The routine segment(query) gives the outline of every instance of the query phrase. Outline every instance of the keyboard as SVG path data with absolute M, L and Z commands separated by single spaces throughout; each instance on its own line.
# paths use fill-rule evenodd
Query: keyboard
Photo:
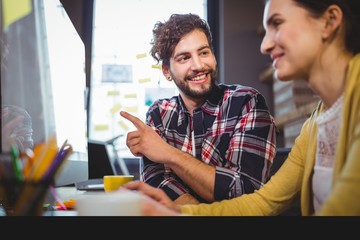
M 93 179 L 90 179 L 88 180 L 75 183 L 75 186 L 77 190 L 90 191 L 104 191 L 104 189 L 103 178 L 97 178 Z

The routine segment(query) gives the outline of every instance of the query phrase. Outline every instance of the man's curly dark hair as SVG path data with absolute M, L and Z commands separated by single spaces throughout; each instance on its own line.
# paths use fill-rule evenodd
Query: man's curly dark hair
M 175 48 L 178 43 L 182 37 L 196 29 L 204 32 L 208 40 L 210 48 L 213 52 L 212 37 L 209 25 L 205 20 L 200 18 L 198 15 L 189 13 L 190 14 L 172 14 L 169 19 L 165 22 L 157 22 L 154 27 L 153 32 L 153 38 L 151 42 L 152 47 L 150 53 L 155 60 L 159 63 L 161 61 L 164 66 L 169 66 L 170 60 L 173 54 Z

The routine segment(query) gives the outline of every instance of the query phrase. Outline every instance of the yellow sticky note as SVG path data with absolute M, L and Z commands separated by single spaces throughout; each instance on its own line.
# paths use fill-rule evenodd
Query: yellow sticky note
M 137 80 L 140 82 L 138 83 L 146 83 L 151 82 L 151 78 L 145 78 Z
M 162 65 L 160 64 L 156 64 L 158 65 L 152 65 L 152 68 L 159 69 L 163 68 L 162 67 Z
M 115 90 L 111 90 L 113 91 L 108 91 L 107 94 L 107 96 L 119 96 L 120 95 L 119 91 Z
M 3 0 L 4 24 L 4 28 L 6 29 L 9 25 L 18 20 L 31 13 L 32 9 L 31 0 Z
M 110 109 L 112 110 L 110 110 L 112 114 L 118 113 L 122 107 L 122 105 L 120 104 L 116 104 Z
M 148 55 L 145 53 L 140 53 L 142 54 L 137 54 L 136 57 L 138 59 L 144 58 Z
M 129 107 L 124 107 L 124 110 L 128 112 L 137 113 L 138 111 L 138 107 L 136 106 L 127 106 Z
M 96 131 L 105 131 L 109 129 L 109 126 L 105 124 L 97 124 L 99 125 L 95 125 L 94 127 Z
M 129 94 L 125 94 L 124 97 L 125 98 L 137 98 L 137 94 L 135 93 L 127 93 Z
M 118 121 L 118 125 L 123 129 L 126 131 L 130 130 L 129 129 L 128 125 L 123 121 Z

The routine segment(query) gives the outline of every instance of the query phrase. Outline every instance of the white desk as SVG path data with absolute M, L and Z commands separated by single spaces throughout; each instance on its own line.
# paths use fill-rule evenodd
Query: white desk
M 55 189 L 58 196 L 63 202 L 68 201 L 72 199 L 76 201 L 80 199 L 80 198 L 89 197 L 89 196 L 98 194 L 99 196 L 103 196 L 104 192 L 105 191 L 85 191 L 77 190 L 75 186 L 69 186 L 65 187 L 56 187 Z M 50 210 L 43 212 L 43 216 L 78 216 L 76 209 L 72 209 L 68 210 Z M 1 207 L 0 210 L 0 216 L 6 216 L 4 211 Z M 51 200 L 49 201 L 53 201 L 56 199 L 51 196 Z
M 55 189 L 58 195 L 62 201 L 68 201 L 71 199 L 77 200 L 80 198 L 100 193 L 104 191 L 85 191 L 77 190 L 75 186 L 66 186 L 64 187 L 56 187 Z M 48 211 L 43 215 L 48 216 L 77 216 L 77 214 L 76 210 L 72 209 L 73 210 L 62 210 Z

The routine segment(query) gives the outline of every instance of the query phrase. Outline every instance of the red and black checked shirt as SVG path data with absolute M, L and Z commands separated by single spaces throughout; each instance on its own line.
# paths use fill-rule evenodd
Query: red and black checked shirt
M 268 179 L 271 165 L 276 152 L 276 129 L 273 117 L 270 114 L 264 98 L 256 89 L 244 86 L 219 84 L 206 102 L 194 112 L 192 117 L 186 109 L 180 95 L 167 99 L 160 99 L 151 105 L 146 115 L 146 121 L 148 125 L 152 126 L 167 143 L 179 149 L 192 155 L 192 135 L 190 131 L 194 130 L 196 154 L 196 158 L 210 165 L 216 166 L 215 187 L 214 191 L 216 200 L 230 199 L 246 193 L 250 193 L 259 188 Z M 172 200 L 187 192 L 198 198 L 201 202 L 205 202 L 195 193 L 173 172 L 166 165 L 153 162 L 143 156 L 141 164 L 141 179 L 153 186 L 163 189 Z

